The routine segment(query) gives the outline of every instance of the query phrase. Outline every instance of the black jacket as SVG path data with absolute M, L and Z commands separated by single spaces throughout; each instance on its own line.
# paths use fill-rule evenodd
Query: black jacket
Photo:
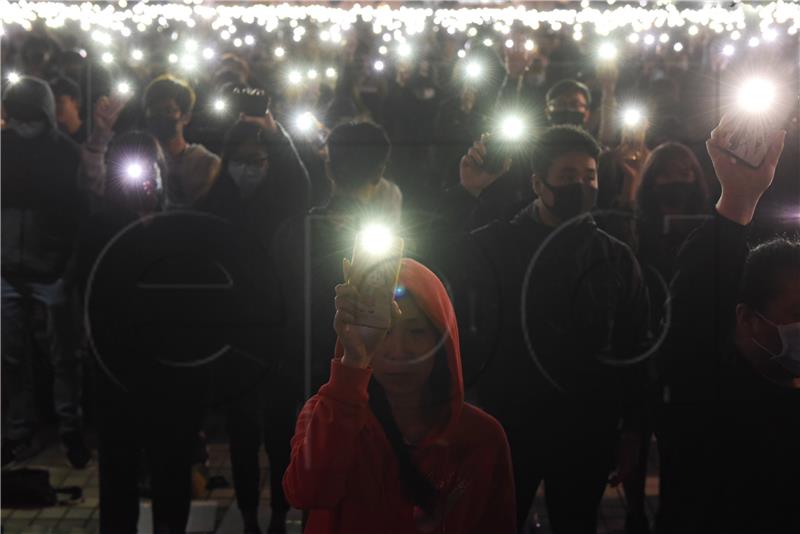
M 480 404 L 504 422 L 529 419 L 533 411 L 556 415 L 573 407 L 588 417 L 599 413 L 613 425 L 626 410 L 627 424 L 635 425 L 643 386 L 641 365 L 623 365 L 644 353 L 648 336 L 648 298 L 639 265 L 628 247 L 599 229 L 591 217 L 554 229 L 539 222 L 532 204 L 509 222 L 497 221 L 471 233 L 458 247 L 457 265 L 448 270 L 456 279 L 456 312 L 460 322 L 466 381 L 473 383 Z
M 734 347 L 735 310 L 740 282 L 748 252 L 748 229 L 717 214 L 691 235 L 680 252 L 672 285 L 672 318 L 670 331 L 658 358 L 665 387 L 666 408 L 681 414 L 681 422 L 697 431 L 690 433 L 677 426 L 675 438 L 687 440 L 692 444 L 681 449 L 684 463 L 703 466 L 686 485 L 694 491 L 684 509 L 687 513 L 693 503 L 703 503 L 688 520 L 695 529 L 688 532 L 785 533 L 800 531 L 800 518 L 796 513 L 796 503 L 800 501 L 800 456 L 800 391 L 772 383 L 758 373 Z
M 80 160 L 79 146 L 54 128 L 34 139 L 24 139 L 8 128 L 1 135 L 2 155 L 0 159 L 2 179 L 2 272 L 4 277 L 46 282 L 54 280 L 62 276 L 71 255 L 80 222 L 85 213 L 85 201 L 77 186 L 77 171 Z
M 255 190 L 250 198 L 243 199 L 238 187 L 229 175 L 226 159 L 218 177 L 200 208 L 221 217 L 246 231 L 263 246 L 265 250 L 269 250 L 276 230 L 286 219 L 304 212 L 308 209 L 310 197 L 310 186 L 308 174 L 288 134 L 279 126 L 280 132 L 273 137 L 267 149 L 269 166 L 266 177 Z

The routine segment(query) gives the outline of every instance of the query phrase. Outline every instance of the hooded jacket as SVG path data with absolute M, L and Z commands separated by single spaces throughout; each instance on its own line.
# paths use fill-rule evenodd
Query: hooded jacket
M 8 88 L 3 96 L 3 103 L 12 124 L 2 132 L 1 174 L 2 178 L 2 272 L 6 279 L 23 279 L 28 281 L 51 282 L 62 275 L 72 251 L 78 226 L 84 210 L 83 198 L 78 192 L 76 177 L 80 156 L 78 146 L 55 127 L 55 107 L 52 92 L 46 83 L 34 77 L 25 77 Z M 14 124 L 30 124 L 35 122 L 44 124 L 44 129 L 34 137 L 28 138 L 20 134 Z
M 396 457 L 380 423 L 370 409 L 368 389 L 373 370 L 352 368 L 341 363 L 342 349 L 337 345 L 336 355 L 332 362 L 330 379 L 305 405 L 298 419 L 292 445 L 291 463 L 283 479 L 284 490 L 292 506 L 310 511 L 306 533 L 421 533 L 414 518 L 415 507 L 401 486 Z M 457 325 L 453 308 L 444 286 L 430 270 L 413 260 L 403 259 L 399 280 L 438 330 L 447 334 L 445 344 L 451 381 L 449 418 L 426 437 L 412 452 L 412 458 L 419 470 L 438 490 L 436 508 L 445 511 L 438 524 L 425 528 L 424 532 L 498 533 L 515 531 L 514 491 L 507 440 L 500 424 L 489 415 L 465 402 Z

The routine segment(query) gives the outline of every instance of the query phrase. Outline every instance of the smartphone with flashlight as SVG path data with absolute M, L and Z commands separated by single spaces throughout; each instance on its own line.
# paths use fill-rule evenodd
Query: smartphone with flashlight
M 232 98 L 236 111 L 240 112 L 247 116 L 260 117 L 268 114 L 271 99 L 267 92 L 262 89 L 239 87 L 235 87 L 232 92 Z
M 348 279 L 357 289 L 360 295 L 354 324 L 379 329 L 387 329 L 391 326 L 392 310 L 392 302 L 399 275 L 400 264 L 405 244 L 402 239 L 394 235 L 385 227 L 378 225 L 372 225 L 359 232 L 356 238 Z
M 743 163 L 753 168 L 757 168 L 761 166 L 769 149 L 769 139 L 778 128 L 776 119 L 781 113 L 777 90 L 775 84 L 766 78 L 756 77 L 744 81 L 738 90 L 736 107 L 722 117 L 719 127 L 719 147 Z

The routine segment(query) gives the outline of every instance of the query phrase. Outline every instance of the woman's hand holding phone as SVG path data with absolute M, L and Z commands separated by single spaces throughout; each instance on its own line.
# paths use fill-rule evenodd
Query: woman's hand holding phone
M 362 326 L 356 324 L 356 318 L 359 313 L 359 292 L 355 285 L 349 282 L 350 263 L 346 258 L 343 263 L 343 269 L 346 282 L 336 286 L 335 291 L 336 295 L 335 299 L 336 313 L 334 321 L 334 328 L 344 349 L 342 363 L 352 367 L 367 368 L 370 364 L 377 348 L 386 336 L 388 329 L 384 329 Z M 396 302 L 392 300 L 392 313 L 395 317 L 401 313 Z

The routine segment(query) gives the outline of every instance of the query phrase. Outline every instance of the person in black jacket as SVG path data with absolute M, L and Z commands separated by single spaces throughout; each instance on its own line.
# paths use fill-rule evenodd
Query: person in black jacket
M 718 148 L 725 133 L 717 127 L 706 145 L 722 190 L 713 218 L 691 235 L 680 252 L 672 285 L 672 324 L 658 359 L 663 377 L 665 406 L 658 430 L 661 464 L 660 507 L 657 520 L 658 532 L 671 533 L 788 533 L 800 530 L 796 507 L 800 494 L 797 483 L 800 474 L 800 426 L 796 420 L 800 409 L 800 361 L 797 337 L 800 321 L 800 243 L 781 237 L 748 250 L 748 228 L 762 194 L 770 187 L 783 147 L 785 132 L 773 134 L 765 161 L 758 169 L 748 168 Z
M 6 128 L 2 130 L 2 330 L 3 385 L 7 396 L 7 418 L 4 422 L 3 464 L 31 456 L 37 452 L 34 437 L 36 422 L 31 336 L 34 304 L 44 305 L 47 313 L 47 338 L 54 371 L 54 401 L 60 424 L 60 433 L 70 463 L 77 468 L 84 468 L 91 457 L 81 435 L 81 368 L 76 347 L 77 328 L 72 313 L 74 288 L 65 283 L 64 273 L 74 245 L 77 230 L 85 211 L 85 202 L 77 186 L 76 176 L 80 158 L 78 146 L 57 129 L 53 94 L 46 82 L 25 76 L 8 87 L 3 97 L 3 111 L 7 116 Z
M 286 219 L 303 213 L 308 209 L 310 193 L 309 177 L 290 138 L 281 125 L 269 113 L 263 117 L 242 116 L 227 134 L 223 152 L 221 172 L 203 205 L 205 210 L 231 222 L 249 244 L 249 254 L 263 256 L 268 255 L 276 231 Z M 293 432 L 294 412 L 291 402 L 294 398 L 284 381 L 268 370 L 268 381 L 243 393 L 227 404 L 227 423 L 234 483 L 238 505 L 242 514 L 245 530 L 248 534 L 260 532 L 258 517 L 260 494 L 258 450 L 261 442 L 260 405 L 269 414 L 277 413 L 271 405 L 283 406 L 286 412 L 277 417 L 266 417 L 263 427 L 264 442 L 270 461 L 271 499 L 271 521 L 268 532 L 285 532 L 285 521 L 289 506 L 283 493 L 281 478 L 289 463 L 289 440 Z M 279 286 L 271 280 L 264 283 L 279 291 Z
M 540 135 L 533 157 L 534 174 L 531 181 L 538 198 L 509 222 L 497 221 L 472 232 L 451 256 L 458 264 L 444 269 L 453 276 L 458 317 L 473 317 L 473 327 L 464 326 L 465 375 L 478 368 L 473 390 L 479 404 L 502 422 L 508 435 L 513 459 L 519 526 L 524 527 L 538 484 L 545 482 L 548 513 L 554 532 L 587 533 L 596 531 L 597 509 L 615 460 L 615 449 L 622 438 L 618 478 L 625 478 L 637 443 L 635 432 L 619 432 L 620 419 L 624 429 L 636 429 L 641 384 L 637 362 L 644 357 L 648 331 L 648 299 L 640 268 L 629 247 L 600 230 L 589 213 L 596 198 L 598 145 L 590 135 L 575 127 L 559 125 Z M 477 191 L 495 179 L 482 166 L 486 149 L 479 141 L 461 163 L 462 181 Z

